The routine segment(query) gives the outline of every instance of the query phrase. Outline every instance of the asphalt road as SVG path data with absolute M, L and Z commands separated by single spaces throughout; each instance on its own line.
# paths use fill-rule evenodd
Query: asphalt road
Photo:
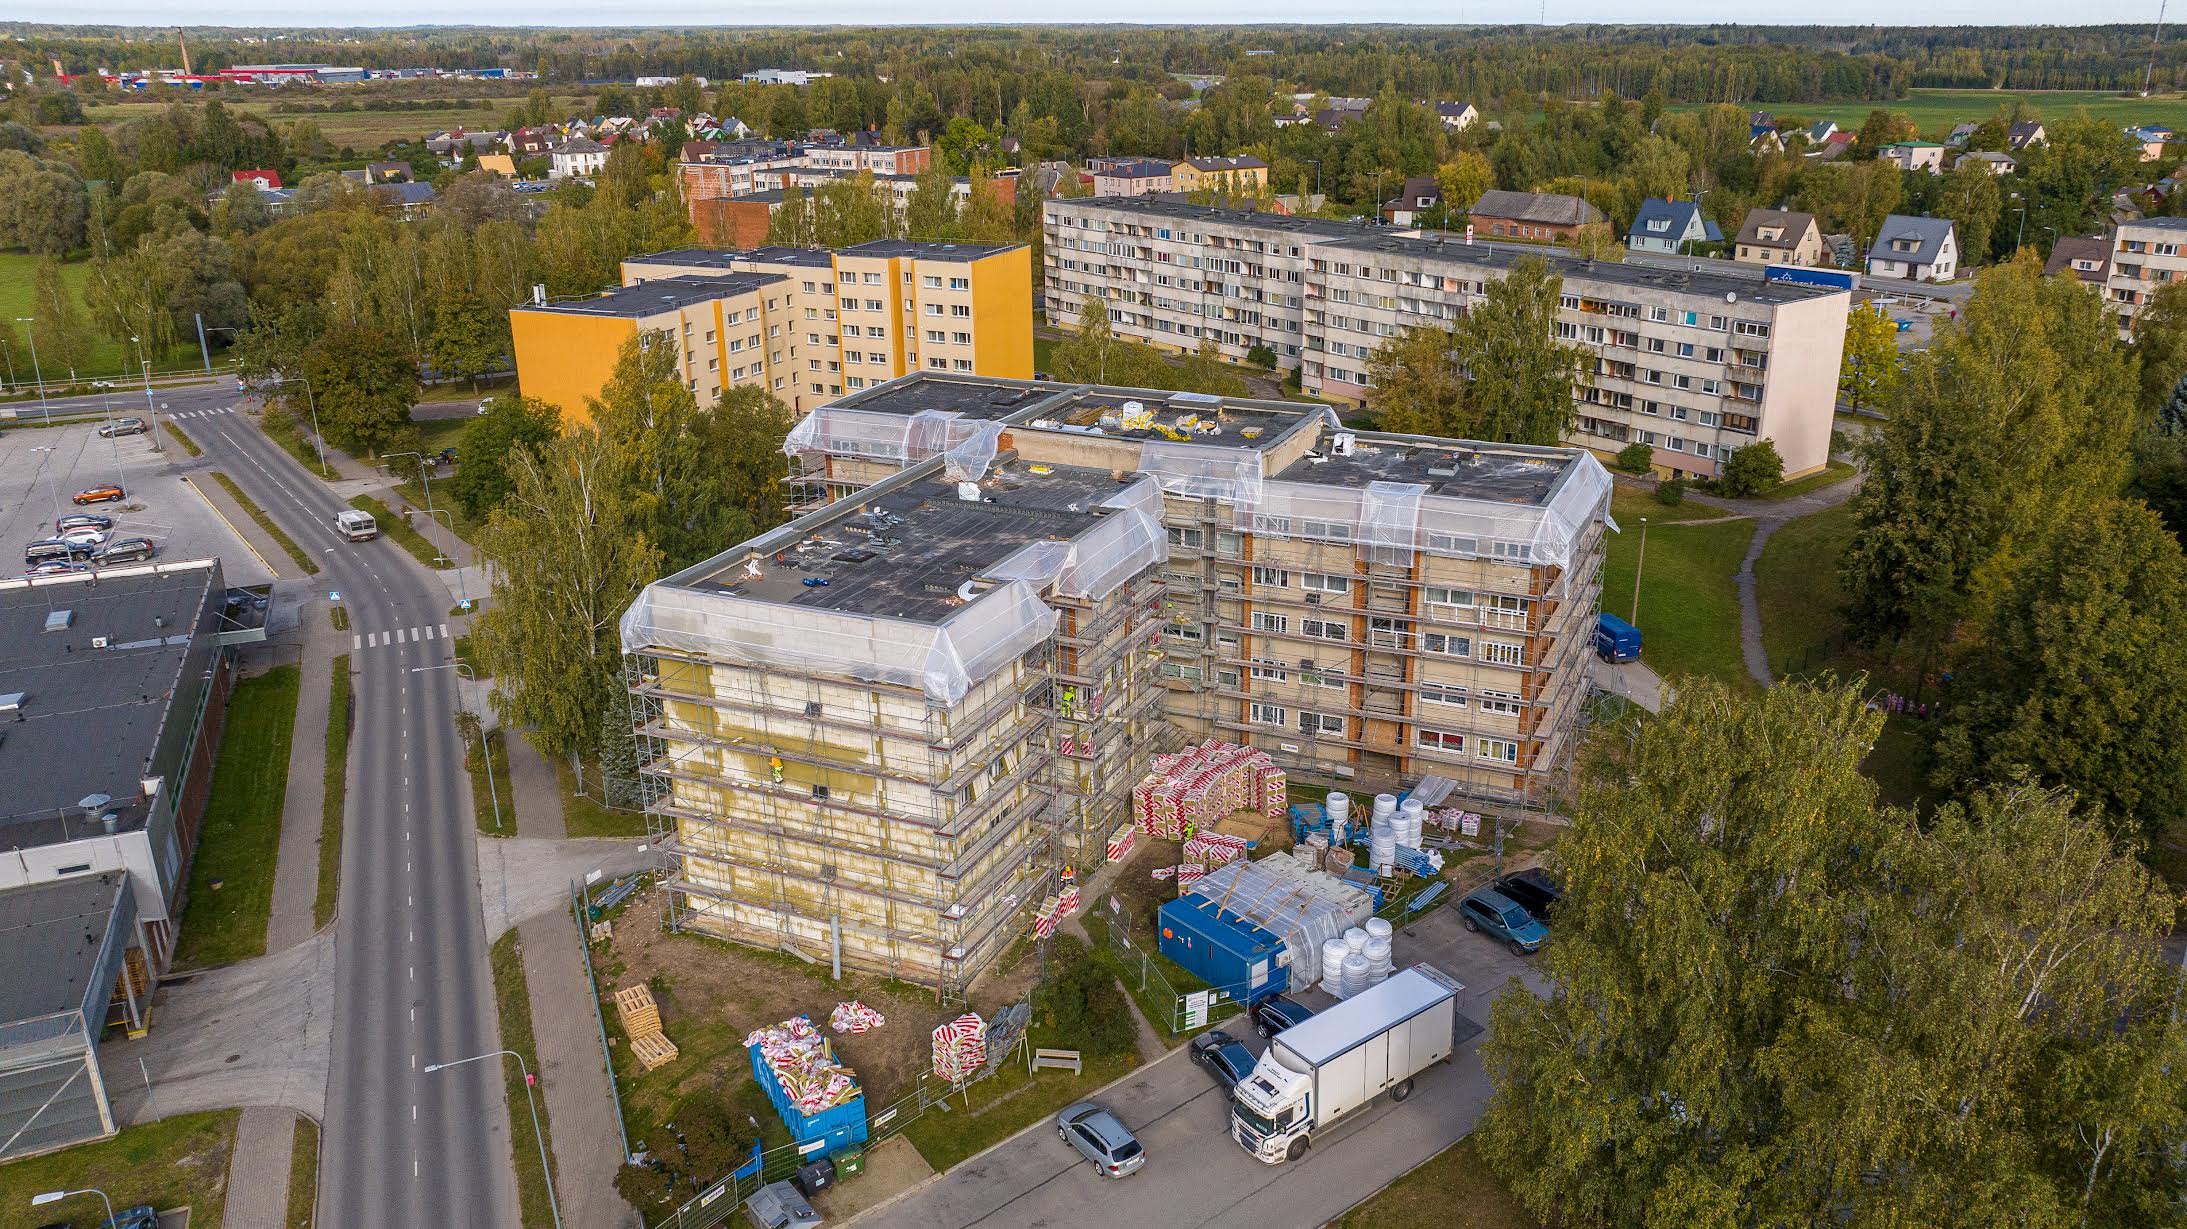
M 388 539 L 353 545 L 333 530 L 332 517 L 348 505 L 260 432 L 249 415 L 206 413 L 236 404 L 232 383 L 158 391 L 164 409 L 205 451 L 201 460 L 168 449 L 182 467 L 224 471 L 321 564 L 313 588 L 340 592 L 351 616 L 357 708 L 335 940 L 337 986 L 319 1187 L 319 1225 L 377 1229 L 390 1224 L 516 1227 L 519 1223 L 500 1061 L 495 1059 L 428 1074 L 423 1067 L 491 1052 L 500 1046 L 479 900 L 469 786 L 455 730 L 455 674 L 439 667 L 452 660 L 445 622 L 450 604 L 445 586 Z M 315 605 L 305 617 L 326 617 Z

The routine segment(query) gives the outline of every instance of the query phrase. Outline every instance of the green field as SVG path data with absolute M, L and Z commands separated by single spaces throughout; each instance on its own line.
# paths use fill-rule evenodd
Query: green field
M 27 326 L 12 323 L 18 318 L 32 315 L 32 279 L 39 258 L 22 251 L 0 252 L 0 327 L 14 328 L 21 353 L 29 354 Z M 136 377 L 141 371 L 132 348 L 94 333 L 88 366 L 77 374 L 83 378 Z M 88 322 L 90 313 L 81 296 L 91 268 L 87 260 L 72 260 L 61 264 L 63 280 L 77 295 L 77 306 Z M 155 373 L 198 364 L 199 354 L 194 340 L 189 346 L 178 346 L 154 358 Z M 43 376 L 49 388 L 57 388 L 68 383 L 68 369 L 43 364 Z M 33 387 L 35 369 L 27 363 L 16 370 L 11 386 Z
M 2064 119 L 2084 110 L 2091 116 L 2121 125 L 2159 123 L 2177 129 L 2187 129 L 2187 98 L 2176 96 L 2137 98 L 2099 91 L 1912 90 L 1906 99 L 1822 104 L 1751 102 L 1741 105 L 1814 122 L 1829 118 L 1844 128 L 1857 130 L 1872 110 L 1881 109 L 1906 113 L 1915 123 L 1924 139 L 1940 140 L 1959 122 L 1984 120 L 2003 107 L 2007 112 L 2022 99 L 2040 119 Z M 1701 110 L 1703 103 L 1670 105 L 1669 111 Z
M 1739 615 L 1735 576 L 1756 527 L 1752 520 L 1693 525 L 1650 523 L 1637 622 L 1645 637 L 1644 661 L 1669 680 L 1688 673 L 1705 675 L 1737 688 L 1749 685 L 1739 644 Z M 1603 608 L 1622 617 L 1631 615 L 1635 567 L 1641 536 L 1635 524 L 1609 540 L 1603 575 Z

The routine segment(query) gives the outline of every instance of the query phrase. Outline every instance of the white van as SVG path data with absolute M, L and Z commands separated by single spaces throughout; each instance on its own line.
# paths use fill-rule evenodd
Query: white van
M 337 529 L 352 541 L 367 541 L 378 537 L 376 521 L 370 514 L 360 510 L 346 510 L 337 514 L 334 520 Z

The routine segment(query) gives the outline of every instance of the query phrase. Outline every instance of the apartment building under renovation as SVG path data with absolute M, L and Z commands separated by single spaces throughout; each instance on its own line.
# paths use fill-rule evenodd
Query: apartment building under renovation
M 873 969 L 956 993 L 995 960 L 1063 869 L 1100 861 L 1102 837 L 1125 819 L 1129 790 L 1154 755 L 1209 736 L 1260 747 L 1303 782 L 1384 790 L 1432 773 L 1457 780 L 1478 805 L 1527 806 L 1567 769 L 1584 698 L 1610 482 L 1589 453 L 1350 432 L 1325 407 L 1142 390 L 917 374 L 813 412 L 784 443 L 808 510 L 792 523 L 649 587 L 623 620 L 642 763 L 668 869 L 673 924 Z

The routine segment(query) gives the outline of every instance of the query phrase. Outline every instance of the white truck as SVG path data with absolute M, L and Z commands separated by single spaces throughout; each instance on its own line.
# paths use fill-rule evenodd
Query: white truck
M 1452 1053 L 1458 982 L 1428 964 L 1416 964 L 1395 973 L 1381 983 L 1276 1035 L 1249 1076 L 1235 1087 L 1231 1127 L 1232 1137 L 1261 1162 L 1275 1164 L 1303 1156 L 1314 1133 L 1331 1126 L 1387 1089 L 1394 1103 L 1411 1095 L 1414 1076 Z
M 343 510 L 334 517 L 336 528 L 350 541 L 367 541 L 378 537 L 376 522 L 372 515 L 361 510 Z

